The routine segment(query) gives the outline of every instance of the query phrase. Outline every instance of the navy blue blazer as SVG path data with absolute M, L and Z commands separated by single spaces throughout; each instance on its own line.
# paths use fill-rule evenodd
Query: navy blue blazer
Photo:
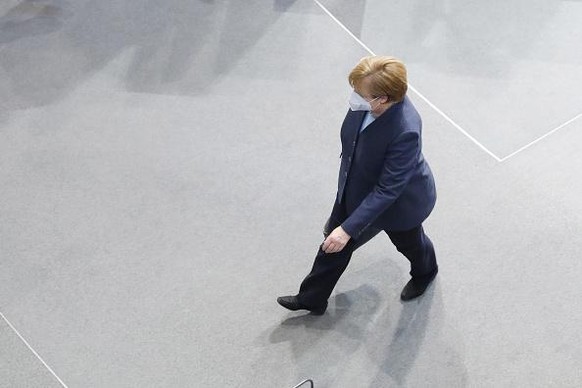
M 392 231 L 401 231 L 408 230 L 420 225 L 430 214 L 436 202 L 436 190 L 432 173 L 422 154 L 422 141 L 421 137 L 422 125 L 421 118 L 410 100 L 406 96 L 403 101 L 393 105 L 360 133 L 360 129 L 366 112 L 349 110 L 344 120 L 341 130 L 342 153 L 336 200 L 331 218 L 340 221 L 343 228 L 352 238 L 357 239 L 368 227 Z

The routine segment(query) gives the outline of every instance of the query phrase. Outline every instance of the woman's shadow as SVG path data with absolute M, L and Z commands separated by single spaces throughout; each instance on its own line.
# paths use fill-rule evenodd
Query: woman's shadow
M 435 284 L 432 284 L 422 297 L 413 301 L 402 303 L 402 309 L 395 325 L 391 322 L 394 318 L 386 315 L 379 319 L 379 325 L 385 330 L 376 330 L 373 341 L 370 341 L 372 358 L 378 360 L 381 374 L 388 374 L 399 386 L 404 383 L 417 356 L 423 342 L 431 315 L 431 308 L 433 304 L 435 292 Z M 379 335 L 390 331 L 385 329 L 391 329 L 393 334 L 388 345 L 386 336 Z M 369 386 L 382 386 L 375 383 Z
M 293 313 L 268 333 L 268 344 L 272 345 L 285 343 L 289 345 L 290 355 L 294 365 L 294 369 L 299 376 L 319 376 L 332 374 L 349 361 L 351 355 L 361 347 L 365 340 L 370 322 L 380 306 L 381 298 L 377 290 L 368 285 L 363 285 L 355 289 L 338 294 L 331 298 L 328 309 L 323 316 L 316 316 L 309 314 L 298 315 Z
M 435 386 L 437 379 L 448 386 L 464 387 L 467 383 L 467 372 L 461 356 L 451 345 L 446 342 L 450 336 L 455 334 L 450 327 L 442 328 L 446 325 L 441 290 L 438 276 L 435 281 L 427 290 L 423 296 L 414 301 L 403 303 L 400 315 L 395 325 L 390 324 L 391 317 L 387 314 L 378 320 L 379 326 L 368 343 L 368 352 L 373 361 L 378 365 L 376 375 L 369 383 L 368 387 L 394 386 L 407 386 L 410 378 L 422 376 L 423 381 L 435 380 Z M 423 358 L 430 360 L 430 365 L 424 370 L 425 366 L 422 361 L 417 360 L 422 348 Z M 393 334 L 389 341 L 381 335 L 391 329 Z M 410 376 L 412 368 L 419 369 L 414 376 Z M 430 333 L 429 341 L 425 341 L 426 333 Z

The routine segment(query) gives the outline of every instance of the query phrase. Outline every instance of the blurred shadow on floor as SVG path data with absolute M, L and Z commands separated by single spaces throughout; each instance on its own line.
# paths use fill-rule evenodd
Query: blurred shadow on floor
M 389 386 L 410 386 L 411 382 L 407 381 L 412 369 L 426 368 L 427 372 L 423 374 L 428 385 L 438 387 L 465 387 L 467 383 L 467 371 L 461 356 L 455 349 L 455 344 L 446 343 L 451 335 L 457 335 L 449 326 L 444 334 L 445 318 L 439 276 L 420 299 L 402 303 L 402 309 L 397 322 L 391 330 L 394 334 L 390 337 L 381 335 L 386 331 L 378 330 L 371 334 L 373 338 L 368 343 L 370 357 L 379 366 L 376 375 L 369 385 L 370 388 Z M 391 326 L 390 322 L 393 318 L 385 314 L 378 321 L 378 328 Z M 429 358 L 430 364 L 419 365 L 417 358 L 422 351 L 424 363 Z M 428 334 L 430 340 L 425 342 L 425 338 Z
M 381 297 L 377 290 L 368 285 L 363 285 L 355 289 L 332 297 L 327 311 L 323 316 L 316 316 L 309 314 L 293 313 L 270 332 L 268 340 L 270 344 L 287 343 L 290 347 L 290 357 L 293 367 L 298 372 L 298 376 L 320 376 L 328 374 L 333 375 L 337 369 L 349 361 L 351 355 L 363 345 L 371 322 L 376 314 L 381 302 Z
M 147 0 L 134 0 L 121 2 L 114 0 L 67 2 L 63 0 L 25 0 L 8 10 L 0 19 L 0 46 L 3 51 L 0 62 L 3 71 L 0 75 L 0 89 L 0 112 L 47 105 L 60 101 L 110 65 L 123 58 L 121 73 L 112 75 L 120 86 L 131 92 L 171 95 L 200 95 L 230 72 L 248 52 L 269 32 L 269 28 L 284 14 L 283 10 L 265 6 L 261 2 L 168 0 L 163 2 Z
M 28 37 L 38 35 L 48 34 L 61 28 L 67 16 L 67 3 L 63 1 L 54 1 L 48 2 L 29 0 L 24 0 L 8 10 L 5 14 L 0 17 L 0 45 Z

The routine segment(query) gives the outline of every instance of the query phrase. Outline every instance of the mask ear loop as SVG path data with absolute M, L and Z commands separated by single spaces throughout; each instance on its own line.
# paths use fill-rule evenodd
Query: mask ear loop
M 372 106 L 372 102 L 382 97 L 386 97 L 384 96 L 378 96 L 372 99 L 373 100 L 368 101 L 368 103 L 370 106 L 371 108 Z M 381 101 L 380 104 L 383 104 Z
M 386 95 L 382 96 L 379 97 L 386 97 L 387 101 L 386 99 L 386 102 L 382 102 L 382 104 L 386 104 L 391 102 L 392 100 L 390 96 Z

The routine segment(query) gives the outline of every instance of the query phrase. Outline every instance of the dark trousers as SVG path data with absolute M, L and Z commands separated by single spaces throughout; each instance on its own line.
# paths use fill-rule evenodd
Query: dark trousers
M 298 301 L 306 306 L 315 308 L 326 305 L 327 301 L 340 277 L 348 265 L 354 251 L 363 245 L 382 230 L 368 228 L 357 240 L 350 239 L 342 251 L 330 254 L 325 253 L 320 246 L 311 271 L 302 282 L 298 296 Z M 415 281 L 422 282 L 432 278 L 438 269 L 435 252 L 432 242 L 424 232 L 421 224 L 419 226 L 407 231 L 385 231 L 397 249 L 401 253 L 410 261 L 411 269 L 410 274 Z

